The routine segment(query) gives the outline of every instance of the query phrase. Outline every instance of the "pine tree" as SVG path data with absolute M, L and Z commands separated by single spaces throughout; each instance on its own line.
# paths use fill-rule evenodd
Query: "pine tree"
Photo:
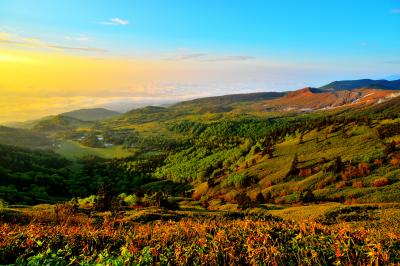
M 258 204 L 262 204 L 265 203 L 265 199 L 263 194 L 261 193 L 263 192 L 259 192 L 256 197 L 256 201 Z

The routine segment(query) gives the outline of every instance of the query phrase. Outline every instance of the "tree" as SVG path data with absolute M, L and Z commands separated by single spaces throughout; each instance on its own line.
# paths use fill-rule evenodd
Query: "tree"
M 312 189 L 308 189 L 306 193 L 302 198 L 302 201 L 305 203 L 307 203 L 315 201 L 315 196 L 311 190 Z
M 264 155 L 268 154 L 268 158 L 270 159 L 274 157 L 273 152 L 274 154 L 274 147 L 271 145 L 269 145 L 265 147 L 262 152 L 262 155 Z
M 111 209 L 112 205 L 112 200 L 113 198 L 111 192 L 110 185 L 108 184 L 103 184 L 100 188 L 98 192 L 98 198 L 95 204 L 95 209 L 98 211 L 107 211 Z
M 235 200 L 238 205 L 238 208 L 242 209 L 242 210 L 250 208 L 252 205 L 252 203 L 250 197 L 244 192 L 243 192 L 236 195 Z
M 300 135 L 299 142 L 299 144 L 303 144 L 304 142 L 304 134 L 303 131 Z
M 296 153 L 293 158 L 289 171 L 286 176 L 287 177 L 291 176 L 292 175 L 296 175 L 298 171 L 297 167 L 298 161 L 298 157 L 297 153 Z
M 393 152 L 395 151 L 396 147 L 396 142 L 393 140 L 392 142 L 385 144 L 384 154 L 387 156 Z
M 337 158 L 336 156 L 334 162 L 332 166 L 332 171 L 335 173 L 339 173 L 341 172 L 343 168 L 343 164 L 342 161 L 341 156 L 337 156 Z
M 256 195 L 256 201 L 258 204 L 262 204 L 265 203 L 265 199 L 263 194 L 264 193 L 260 192 Z
M 271 203 L 272 201 L 272 195 L 270 191 L 268 191 L 264 196 L 264 202 L 267 203 Z

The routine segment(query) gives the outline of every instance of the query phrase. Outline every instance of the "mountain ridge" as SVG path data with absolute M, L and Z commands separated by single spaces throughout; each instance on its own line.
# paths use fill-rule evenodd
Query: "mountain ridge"
M 262 92 L 235 94 L 230 94 L 219 96 L 213 96 L 200 98 L 179 102 L 168 107 L 154 106 L 149 106 L 132 109 L 124 113 L 121 113 L 103 108 L 95 108 L 79 109 L 31 121 L 10 123 L 4 125 L 19 128 L 39 128 L 38 124 L 42 125 L 60 116 L 78 120 L 79 124 L 86 122 L 90 123 L 118 117 L 136 117 L 133 121 L 138 121 L 142 120 L 141 116 L 148 116 L 142 121 L 151 121 L 153 115 L 161 114 L 166 119 L 182 114 L 197 113 L 222 113 L 234 111 L 243 108 L 249 111 L 311 111 L 329 108 L 346 107 L 363 104 L 372 104 L 384 99 L 400 90 L 400 80 L 395 80 L 391 81 L 384 79 L 377 80 L 369 79 L 361 79 L 357 80 L 349 80 L 335 81 L 317 88 L 311 87 L 306 87 L 298 90 L 279 92 Z

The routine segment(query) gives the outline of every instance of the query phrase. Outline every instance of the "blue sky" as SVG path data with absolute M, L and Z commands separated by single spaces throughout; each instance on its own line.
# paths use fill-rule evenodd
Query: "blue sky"
M 37 0 L 3 0 L 0 4 L 0 25 L 12 27 L 31 35 L 55 39 L 61 35 L 77 35 L 82 34 L 96 36 L 99 45 L 104 45 L 114 52 L 129 51 L 134 48 L 140 51 L 160 51 L 184 47 L 189 49 L 222 52 L 230 51 L 247 53 L 258 56 L 268 56 L 272 53 L 281 56 L 317 57 L 321 56 L 330 57 L 364 56 L 372 59 L 399 56 L 400 38 L 400 0 L 371 0 L 367 1 L 351 0 L 322 1 L 318 0 L 292 1 L 169 1 L 83 1 L 71 0 L 67 1 Z M 104 22 L 111 18 L 120 18 L 130 23 L 124 27 L 104 27 Z
M 171 93 L 171 99 L 178 97 L 196 97 L 237 92 L 291 90 L 307 86 L 319 86 L 333 80 L 359 78 L 381 78 L 400 73 L 400 0 L 337 0 L 333 1 L 311 0 L 216 1 L 164 0 L 123 1 L 87 0 L 1 0 L 0 5 L 0 61 L 11 57 L 6 54 L 11 49 L 41 52 L 51 56 L 56 52 L 74 56 L 125 61 L 135 60 L 135 68 L 139 63 L 145 66 L 139 72 L 147 78 L 138 83 L 139 76 L 129 81 L 129 76 L 115 75 L 115 87 L 101 88 L 105 95 L 145 97 L 132 88 L 156 87 L 154 94 Z M 70 96 L 91 96 L 80 87 L 82 93 L 76 95 L 76 90 L 71 90 Z M 26 87 L 32 87 L 30 80 L 26 80 Z M 54 61 L 62 61 L 54 54 Z M 122 78 L 126 83 L 118 83 Z

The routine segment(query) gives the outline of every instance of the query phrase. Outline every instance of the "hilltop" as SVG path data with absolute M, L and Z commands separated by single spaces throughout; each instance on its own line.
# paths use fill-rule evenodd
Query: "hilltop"
M 320 87 L 320 89 L 325 90 L 335 90 L 333 91 L 342 90 L 351 90 L 364 88 L 388 90 L 400 90 L 400 79 L 396 80 L 393 80 L 389 81 L 384 79 L 380 80 L 364 79 L 360 79 L 362 80 L 351 80 L 339 81 L 335 81 L 324 86 Z
M 107 119 L 121 115 L 121 113 L 103 108 L 93 108 L 91 109 L 81 109 L 68 112 L 67 112 L 60 114 L 61 116 L 68 117 L 83 121 L 95 121 Z

